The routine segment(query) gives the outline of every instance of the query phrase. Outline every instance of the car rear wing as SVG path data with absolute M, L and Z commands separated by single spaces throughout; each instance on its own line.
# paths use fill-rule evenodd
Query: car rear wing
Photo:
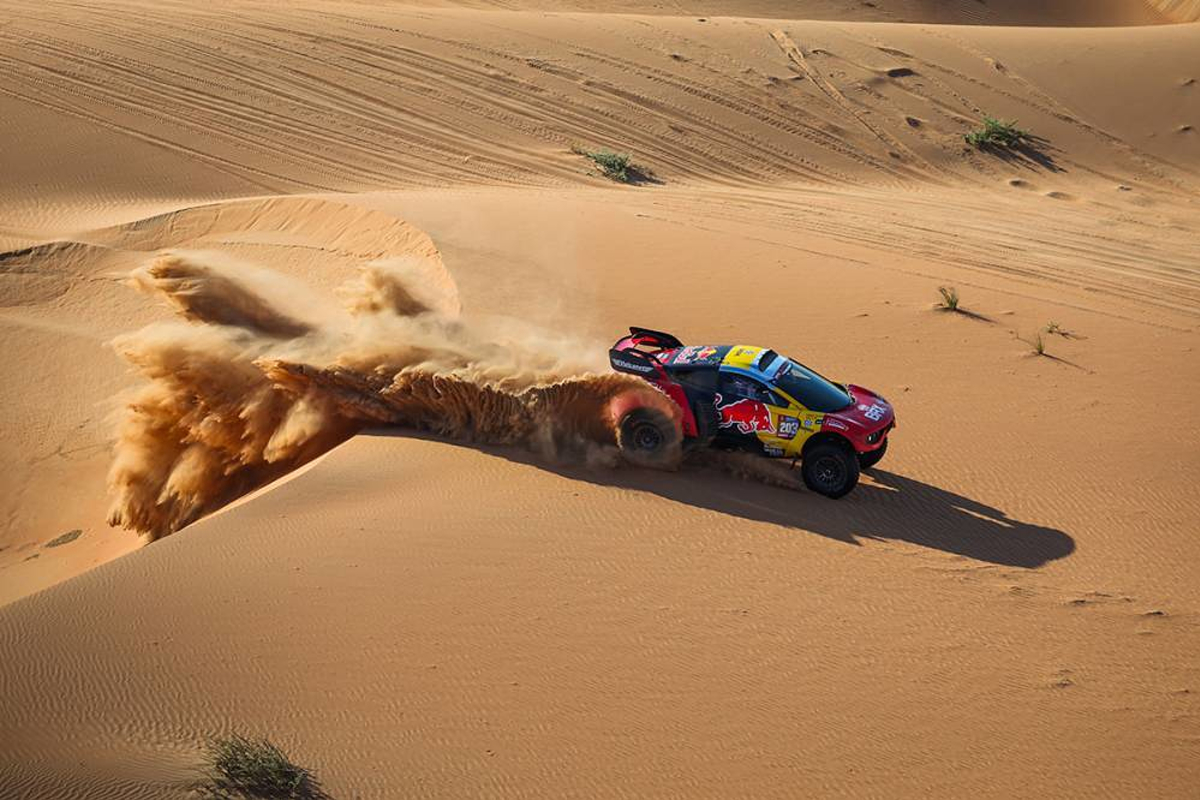
M 637 344 L 651 347 L 661 350 L 675 349 L 684 346 L 678 338 L 671 334 L 650 329 L 630 326 L 630 339 L 635 339 Z
M 640 350 L 659 351 L 675 349 L 683 346 L 682 342 L 673 335 L 639 327 L 631 327 L 629 335 L 624 337 L 614 344 L 612 349 L 624 351 Z
M 630 334 L 616 342 L 610 350 L 610 362 L 614 370 L 646 377 L 657 376 L 665 376 L 665 370 L 661 362 L 654 353 L 678 348 L 683 345 L 678 338 L 670 334 L 639 327 L 630 327 Z
M 664 369 L 660 361 L 651 354 L 641 352 L 635 349 L 621 349 L 615 347 L 610 350 L 610 364 L 615 371 L 633 374 L 646 378 L 658 377 L 664 373 Z

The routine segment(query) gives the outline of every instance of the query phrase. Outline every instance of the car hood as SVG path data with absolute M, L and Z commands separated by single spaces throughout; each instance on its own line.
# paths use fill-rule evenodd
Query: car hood
M 851 384 L 845 387 L 853 402 L 845 408 L 835 412 L 831 412 L 826 415 L 824 427 L 828 429 L 838 429 L 839 423 L 849 426 L 858 431 L 869 433 L 895 424 L 895 415 L 891 404 L 878 394 L 866 388 Z

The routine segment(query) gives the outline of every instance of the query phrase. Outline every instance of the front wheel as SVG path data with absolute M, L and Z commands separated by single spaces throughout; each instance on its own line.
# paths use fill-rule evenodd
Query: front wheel
M 867 453 L 859 454 L 858 458 L 859 464 L 861 470 L 867 470 L 873 467 L 882 459 L 886 452 L 888 445 L 888 440 L 885 438 L 878 449 Z
M 813 446 L 804 456 L 802 467 L 803 480 L 809 489 L 830 498 L 837 499 L 849 493 L 856 486 L 859 476 L 859 464 L 857 456 L 849 446 L 828 442 Z

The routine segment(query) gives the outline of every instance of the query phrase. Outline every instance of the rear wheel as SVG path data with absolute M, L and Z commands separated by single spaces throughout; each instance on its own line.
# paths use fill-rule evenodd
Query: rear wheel
M 815 492 L 834 499 L 840 498 L 850 492 L 856 486 L 859 476 L 859 464 L 857 456 L 849 446 L 831 442 L 826 442 L 815 445 L 803 455 L 802 476 L 807 487 Z
M 671 468 L 677 464 L 679 456 L 680 433 L 675 423 L 664 413 L 655 409 L 638 408 L 623 416 L 618 428 L 618 445 L 624 457 L 632 463 L 642 466 L 661 468 Z
M 885 438 L 878 449 L 867 453 L 859 454 L 858 458 L 860 469 L 865 470 L 869 469 L 876 465 L 883 457 L 887 450 L 888 444 L 888 440 Z

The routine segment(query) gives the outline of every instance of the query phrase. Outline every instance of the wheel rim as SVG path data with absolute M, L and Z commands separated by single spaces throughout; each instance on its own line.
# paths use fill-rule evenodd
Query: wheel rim
M 838 490 L 845 480 L 846 470 L 840 459 L 829 454 L 818 458 L 812 467 L 811 474 L 813 479 L 821 488 L 829 490 Z
M 662 442 L 662 435 L 655 426 L 649 425 L 643 425 L 638 427 L 634 434 L 634 448 L 640 450 L 652 451 L 658 449 Z

